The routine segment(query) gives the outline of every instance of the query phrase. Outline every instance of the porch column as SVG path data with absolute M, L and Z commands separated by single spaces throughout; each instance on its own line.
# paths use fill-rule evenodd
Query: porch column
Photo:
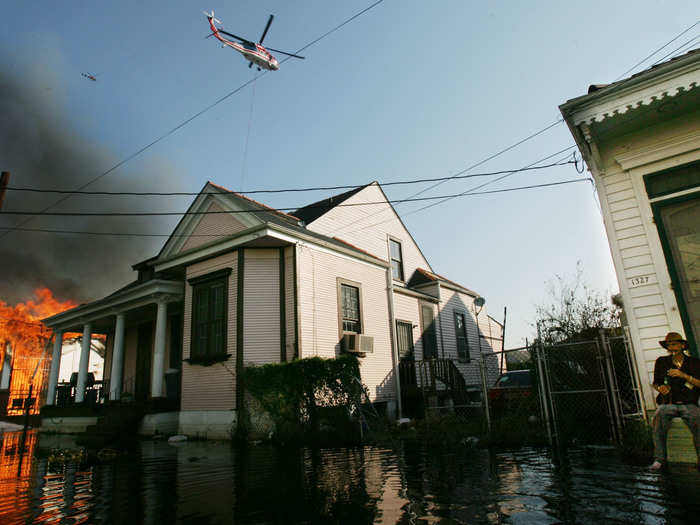
M 167 302 L 160 300 L 157 304 L 157 313 L 154 346 L 153 372 L 152 376 L 151 395 L 152 398 L 163 397 L 164 368 L 166 340 L 167 308 Z
M 55 337 L 49 377 L 48 384 L 48 390 L 47 394 L 46 405 L 54 405 L 55 403 L 56 390 L 60 366 L 63 337 L 63 331 L 59 330 L 55 332 Z
M 90 323 L 86 323 L 84 327 L 81 347 L 81 351 L 75 397 L 75 402 L 80 403 L 84 401 L 88 370 L 89 362 L 89 356 L 91 344 L 92 327 Z
M 116 315 L 115 335 L 114 341 L 110 379 L 110 386 L 109 399 L 113 401 L 119 400 L 121 393 L 124 352 L 125 318 L 125 313 L 120 313 Z

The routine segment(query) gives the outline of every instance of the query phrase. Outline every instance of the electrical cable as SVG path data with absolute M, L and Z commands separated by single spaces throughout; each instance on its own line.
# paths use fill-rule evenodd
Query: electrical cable
M 653 64 L 652 63 L 652 67 L 659 64 L 668 58 L 670 61 L 669 57 L 676 58 L 671 56 L 682 50 L 685 51 L 684 47 L 685 48 L 690 47 L 695 44 L 696 41 L 700 40 L 700 35 L 698 35 L 693 38 L 689 40 L 660 59 Z
M 635 64 L 615 79 L 613 82 L 616 82 L 622 78 L 642 64 L 647 60 L 676 40 L 699 24 L 700 24 L 700 19 L 692 25 L 678 34 L 672 39 Z
M 355 189 L 363 185 L 340 185 L 336 186 L 297 188 L 242 191 L 190 192 L 120 192 L 98 191 L 81 191 L 50 189 L 7 187 L 7 191 L 42 193 L 51 193 L 85 195 L 114 196 L 196 196 L 200 195 L 235 193 L 243 195 L 248 195 L 266 193 L 278 193 L 305 192 L 326 190 Z M 403 185 L 446 180 L 454 180 L 490 176 L 519 171 L 527 171 L 536 170 L 575 163 L 575 161 L 568 161 L 539 166 L 508 170 L 461 175 L 457 174 L 444 177 L 417 179 L 379 183 L 383 187 L 397 185 Z
M 192 216 L 247 213 L 269 213 L 291 211 L 299 208 L 278 208 L 273 209 L 233 210 L 218 210 L 175 212 L 37 212 L 11 211 L 2 213 L 13 215 L 52 216 L 83 217 L 129 217 L 152 216 Z M 485 194 L 506 192 L 560 185 L 590 180 L 590 177 L 532 185 L 470 193 L 464 192 L 457 194 L 375 201 L 371 202 L 344 203 L 338 204 L 332 207 L 350 207 L 393 204 L 407 202 L 413 202 L 443 199 L 447 200 L 458 197 Z M 327 209 L 328 205 L 319 204 L 307 206 L 305 208 L 314 208 Z M 18 229 L 18 231 L 40 231 L 31 229 Z M 0 230 L 5 229 L 0 226 Z

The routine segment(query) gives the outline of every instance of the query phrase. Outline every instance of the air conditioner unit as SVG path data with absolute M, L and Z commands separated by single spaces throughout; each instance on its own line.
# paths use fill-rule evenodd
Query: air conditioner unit
M 348 333 L 343 335 L 343 349 L 347 352 L 364 354 L 367 353 L 373 353 L 373 337 L 369 335 Z

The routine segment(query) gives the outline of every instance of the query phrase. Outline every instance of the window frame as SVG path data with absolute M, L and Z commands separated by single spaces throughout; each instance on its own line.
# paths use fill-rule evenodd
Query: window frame
M 456 353 L 458 361 L 466 363 L 470 363 L 470 351 L 468 335 L 466 323 L 466 313 L 463 311 L 455 309 L 453 312 L 453 319 L 455 334 Z M 460 355 L 460 338 L 464 338 L 464 355 Z M 458 326 L 458 316 L 461 316 L 462 320 L 462 334 L 459 333 Z
M 391 265 L 392 275 L 392 279 L 396 281 L 405 282 L 404 260 L 403 253 L 403 246 L 401 240 L 391 236 L 388 236 L 389 261 Z M 399 252 L 400 259 L 394 259 L 392 251 L 392 242 L 397 244 Z M 399 277 L 394 276 L 394 262 L 398 262 L 399 273 Z
M 228 328 L 229 314 L 228 310 L 229 278 L 233 268 L 227 268 L 187 280 L 191 287 L 190 336 L 189 357 L 186 361 L 192 364 L 210 364 L 228 359 L 231 354 L 227 353 L 228 347 Z M 203 290 L 210 291 L 213 287 L 223 285 L 222 310 L 222 318 L 214 319 L 212 315 L 214 296 L 210 293 L 207 299 L 208 303 L 207 321 L 202 321 L 197 318 L 199 310 L 199 301 Z M 206 347 L 204 352 L 200 351 L 196 341 L 201 337 L 202 324 L 206 324 Z M 222 343 L 221 349 L 216 352 L 213 346 L 214 335 L 220 336 Z M 217 322 L 221 323 L 217 334 L 214 333 L 214 325 Z
M 365 326 L 364 321 L 363 295 L 361 283 L 342 278 L 337 278 L 337 305 L 338 331 L 339 337 L 342 338 L 344 334 L 362 334 Z M 342 300 L 343 296 L 342 293 L 343 286 L 355 288 L 358 290 L 358 312 L 359 331 L 348 331 L 344 330 L 343 304 Z

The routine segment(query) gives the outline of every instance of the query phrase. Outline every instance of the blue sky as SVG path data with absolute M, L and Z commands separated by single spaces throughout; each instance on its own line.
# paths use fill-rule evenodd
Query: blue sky
M 0 28 L 0 65 L 22 90 L 28 113 L 40 112 L 65 134 L 72 150 L 87 152 L 65 178 L 34 175 L 21 156 L 6 154 L 2 169 L 12 171 L 12 185 L 62 188 L 96 177 L 258 75 L 258 79 L 90 186 L 93 190 L 198 191 L 208 179 L 234 190 L 358 184 L 448 176 L 465 169 L 558 120 L 558 104 L 585 93 L 589 84 L 610 82 L 698 19 L 700 8 L 694 1 L 668 3 L 657 1 L 564 3 L 548 2 L 385 1 L 302 52 L 306 59 L 283 62 L 280 71 L 260 75 L 238 54 L 206 38 L 208 26 L 202 11 L 214 9 L 226 30 L 257 41 L 271 12 L 276 16 L 264 43 L 292 53 L 370 5 L 372 1 L 230 1 L 21 2 L 4 0 Z M 501 320 L 504 306 L 508 307 L 507 346 L 517 346 L 533 334 L 534 306 L 546 299 L 546 283 L 558 275 L 573 276 L 580 260 L 587 284 L 607 295 L 618 290 L 600 211 L 588 182 L 556 187 L 458 198 L 420 212 L 423 202 L 396 206 L 435 271 L 483 294 L 490 315 Z M 111 250 L 132 257 L 92 288 L 94 294 L 108 293 L 129 281 L 128 265 L 156 253 L 165 239 L 134 239 L 112 238 L 106 247 L 86 240 L 73 253 L 89 261 L 92 249 Z M 477 168 L 473 172 L 519 168 L 574 144 L 565 124 L 561 124 Z M 520 173 L 486 186 L 487 190 L 581 178 L 571 165 L 541 171 Z M 80 222 L 82 230 L 168 232 L 176 220 L 102 222 Z M 272 206 L 291 209 L 327 196 L 329 191 L 304 194 L 251 195 Z M 450 181 L 420 196 L 463 192 L 496 177 Z M 185 210 L 190 198 L 131 201 L 139 209 Z M 43 203 L 8 192 L 4 209 L 22 209 Z M 428 185 L 386 187 L 389 198 L 403 199 Z M 29 244 L 44 242 L 49 234 L 27 233 L 4 237 Z M 97 209 L 118 209 L 116 201 L 94 200 L 89 205 L 75 197 L 63 209 L 79 202 Z M 700 33 L 696 28 L 668 48 L 667 52 Z M 50 227 L 56 219 L 43 218 L 30 224 Z M 9 137 L 14 131 L 0 125 L 0 136 Z M 97 75 L 97 83 L 84 79 L 83 71 Z M 97 270 L 85 270 L 86 280 L 101 273 Z M 634 70 L 649 66 L 661 53 Z

